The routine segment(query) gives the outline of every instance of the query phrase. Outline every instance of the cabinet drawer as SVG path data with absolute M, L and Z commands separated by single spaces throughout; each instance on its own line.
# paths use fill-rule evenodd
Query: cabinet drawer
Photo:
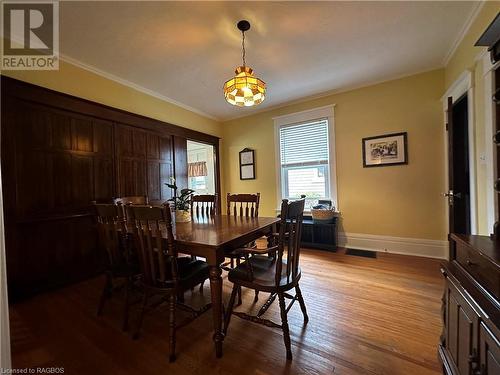
M 487 258 L 483 257 L 480 253 L 465 245 L 459 242 L 456 242 L 456 261 L 466 270 L 481 284 L 498 299 L 500 298 L 500 275 L 495 267 Z

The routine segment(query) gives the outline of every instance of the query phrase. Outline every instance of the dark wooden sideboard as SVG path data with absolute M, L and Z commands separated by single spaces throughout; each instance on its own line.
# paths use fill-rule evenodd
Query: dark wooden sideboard
M 187 188 L 187 139 L 214 145 L 216 165 L 216 188 L 220 196 L 218 157 L 218 138 L 212 136 L 22 82 L 2 76 L 1 150 L 2 184 L 4 200 L 5 228 L 9 297 L 13 299 L 89 277 L 100 271 L 100 254 L 97 250 L 95 227 L 89 208 L 92 201 L 110 201 L 112 197 L 146 195 L 152 200 L 167 200 L 172 192 L 163 184 L 175 175 L 179 186 Z
M 338 219 L 336 216 L 332 223 L 315 223 L 311 216 L 304 216 L 301 239 L 302 246 L 312 248 L 316 248 L 324 250 L 335 251 L 337 250 L 338 238 L 337 240 L 338 234 L 337 230 L 338 224 Z
M 445 293 L 443 297 L 443 315 L 444 327 L 439 348 L 439 353 L 443 366 L 443 373 L 453 375 L 500 375 L 500 241 L 484 236 L 463 235 L 451 234 L 450 239 L 450 261 L 442 264 L 442 272 L 445 278 Z

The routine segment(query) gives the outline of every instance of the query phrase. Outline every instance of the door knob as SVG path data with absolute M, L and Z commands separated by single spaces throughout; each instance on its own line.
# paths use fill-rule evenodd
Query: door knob
M 463 196 L 462 192 L 454 193 L 453 190 L 448 190 L 450 191 L 442 194 L 443 196 L 448 198 L 449 204 L 449 205 L 453 205 L 454 199 L 456 198 L 461 199 Z

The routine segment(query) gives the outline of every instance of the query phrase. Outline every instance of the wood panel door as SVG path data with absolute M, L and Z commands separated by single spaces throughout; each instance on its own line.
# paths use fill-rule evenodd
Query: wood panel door
M 146 152 L 146 131 L 129 126 L 116 124 L 115 127 L 117 175 L 118 175 L 118 196 L 132 196 L 147 195 Z
M 172 137 L 159 135 L 152 133 L 148 133 L 147 136 L 147 193 L 150 201 L 165 201 L 172 197 L 171 189 L 164 184 L 169 183 L 170 177 L 174 177 L 173 158 L 173 146 Z
M 469 149 L 468 118 L 468 103 L 466 95 L 453 102 L 453 97 L 448 97 L 447 118 L 448 146 L 448 181 L 449 191 L 444 194 L 448 197 L 449 216 L 449 233 L 471 234 L 470 193 Z
M 157 134 L 157 133 L 120 124 L 116 124 L 115 129 L 116 139 L 115 143 L 118 181 L 118 196 L 130 196 L 147 195 L 150 201 L 166 200 L 171 197 L 170 189 L 165 185 L 174 174 L 173 161 L 173 144 L 171 136 Z

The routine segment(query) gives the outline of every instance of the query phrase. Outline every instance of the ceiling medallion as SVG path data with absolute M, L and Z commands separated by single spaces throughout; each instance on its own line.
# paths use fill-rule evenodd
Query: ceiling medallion
M 245 57 L 245 31 L 250 30 L 250 23 L 245 20 L 240 20 L 237 25 L 238 29 L 242 32 L 242 55 L 243 65 L 236 68 L 234 77 L 225 82 L 224 87 L 224 96 L 228 103 L 237 106 L 254 106 L 259 104 L 265 99 L 266 89 L 266 84 L 260 79 L 253 74 L 253 71 L 250 67 L 246 66 Z

